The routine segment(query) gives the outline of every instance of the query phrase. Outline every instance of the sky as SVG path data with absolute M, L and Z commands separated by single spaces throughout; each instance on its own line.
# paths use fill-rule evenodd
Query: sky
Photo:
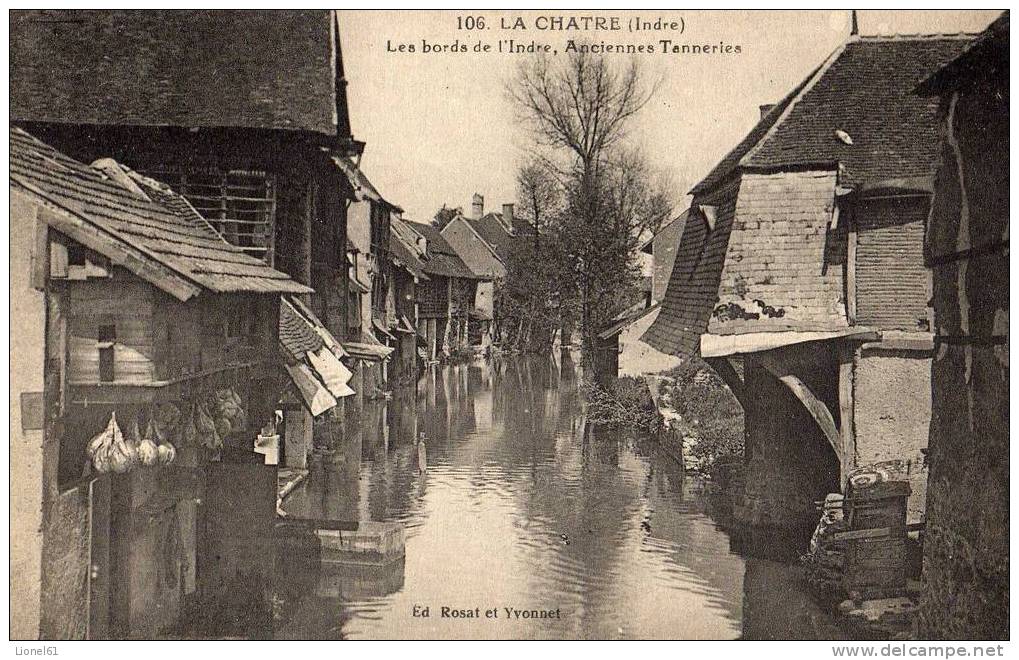
M 740 53 L 682 54 L 660 53 L 636 55 L 649 78 L 662 80 L 656 94 L 631 124 L 627 139 L 644 149 L 652 166 L 661 171 L 674 195 L 677 214 L 684 209 L 688 190 L 750 130 L 759 117 L 759 105 L 780 100 L 849 36 L 848 10 L 798 11 L 529 11 L 339 11 L 340 35 L 354 138 L 367 142 L 361 167 L 386 199 L 404 208 L 406 218 L 427 222 L 442 205 L 469 207 L 472 193 L 483 194 L 487 212 L 515 199 L 515 172 L 533 148 L 533 137 L 504 92 L 520 61 L 532 55 L 473 51 L 477 45 L 495 47 L 506 40 L 547 45 L 563 58 L 568 40 L 656 45 L 666 38 L 677 44 L 740 45 Z M 998 11 L 867 11 L 858 12 L 859 31 L 862 35 L 979 32 L 998 16 Z M 542 30 L 553 17 L 617 17 L 622 30 Z M 625 29 L 638 17 L 643 21 L 665 20 L 682 24 L 682 31 L 629 32 Z M 423 52 L 424 41 L 431 46 L 466 45 L 468 52 Z M 484 18 L 485 30 L 470 30 L 468 16 Z M 527 29 L 504 29 L 520 18 Z M 606 55 L 624 64 L 631 55 Z

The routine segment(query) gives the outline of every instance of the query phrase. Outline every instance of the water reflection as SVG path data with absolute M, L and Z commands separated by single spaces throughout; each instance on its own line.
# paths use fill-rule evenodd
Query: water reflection
M 333 459 L 316 463 L 312 478 L 286 501 L 291 517 L 401 521 L 406 527 L 406 559 L 397 567 L 370 575 L 328 574 L 311 565 L 290 583 L 276 636 L 295 638 L 647 638 L 712 639 L 769 636 L 774 618 L 758 625 L 748 616 L 789 596 L 769 589 L 770 583 L 791 584 L 790 577 L 762 577 L 729 549 L 729 539 L 703 511 L 699 480 L 688 477 L 656 444 L 589 427 L 584 423 L 572 360 L 565 356 L 555 360 L 506 360 L 431 369 L 411 390 L 395 393 L 392 401 L 367 404 L 356 424 L 348 420 L 347 446 Z M 440 617 L 442 607 L 498 609 L 497 617 L 466 620 Z M 561 619 L 516 619 L 501 608 L 559 610 Z M 425 435 L 428 470 L 419 474 L 415 441 Z M 411 616 L 415 605 L 430 607 L 430 618 Z M 754 585 L 760 585 L 768 599 L 761 600 Z

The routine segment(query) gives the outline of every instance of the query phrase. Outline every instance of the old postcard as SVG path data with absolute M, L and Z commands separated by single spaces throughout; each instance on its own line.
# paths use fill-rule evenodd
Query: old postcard
M 10 638 L 18 655 L 57 654 L 39 640 L 646 640 L 823 640 L 832 655 L 944 655 L 936 641 L 965 640 L 950 655 L 1003 655 L 1009 635 L 1009 12 L 997 10 L 882 11 L 478 10 L 21 10 L 10 11 Z

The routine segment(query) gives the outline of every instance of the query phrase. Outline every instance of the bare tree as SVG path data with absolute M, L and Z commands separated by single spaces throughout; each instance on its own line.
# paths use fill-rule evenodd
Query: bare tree
M 602 56 L 579 52 L 561 58 L 539 57 L 522 62 L 507 90 L 540 146 L 548 153 L 541 164 L 556 177 L 565 202 L 555 224 L 556 241 L 562 246 L 565 266 L 562 276 L 571 278 L 579 303 L 585 362 L 591 362 L 597 328 L 616 312 L 639 276 L 635 266 L 636 243 L 641 231 L 672 212 L 666 196 L 651 192 L 647 180 L 648 167 L 637 151 L 625 143 L 632 118 L 650 101 L 658 84 L 647 84 L 637 59 L 619 66 Z M 520 173 L 530 182 L 535 172 Z M 573 309 L 564 303 L 563 310 Z
M 570 54 L 562 64 L 545 55 L 521 62 L 508 91 L 541 142 L 547 146 L 567 149 L 579 160 L 583 171 L 589 174 L 595 173 L 604 152 L 618 143 L 625 135 L 629 120 L 641 110 L 652 97 L 657 85 L 645 86 L 638 60 L 633 59 L 624 67 L 613 67 L 605 57 L 578 52 Z

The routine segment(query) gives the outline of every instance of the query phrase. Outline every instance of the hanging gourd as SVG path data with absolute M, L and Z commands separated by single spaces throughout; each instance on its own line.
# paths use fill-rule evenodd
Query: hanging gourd
M 155 437 L 154 421 L 150 415 L 144 436 L 138 442 L 136 448 L 139 462 L 145 466 L 156 466 L 159 462 L 159 454 Z

